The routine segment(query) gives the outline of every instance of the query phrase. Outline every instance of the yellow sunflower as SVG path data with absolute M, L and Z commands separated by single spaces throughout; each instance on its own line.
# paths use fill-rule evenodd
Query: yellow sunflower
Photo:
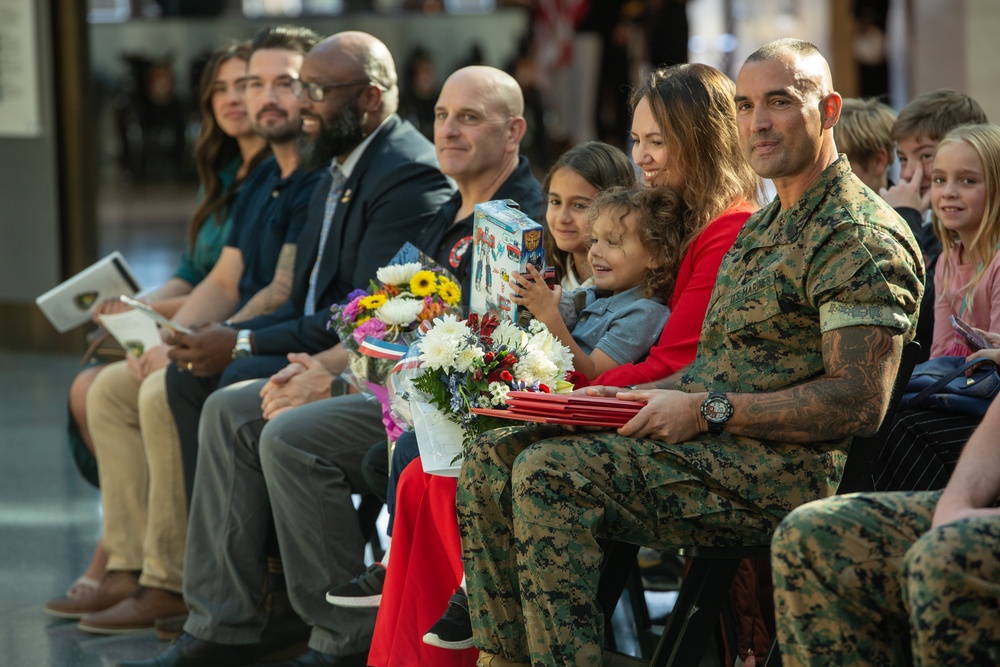
M 360 299 L 359 306 L 367 310 L 374 310 L 383 305 L 388 300 L 386 294 L 373 294 Z
M 453 282 L 445 278 L 441 278 L 438 293 L 441 298 L 449 305 L 455 305 L 460 301 L 461 295 L 461 291 L 459 286 Z
M 413 295 L 420 297 L 427 296 L 433 294 L 437 291 L 437 278 L 434 272 L 427 270 L 423 270 L 416 273 L 410 280 L 410 290 Z

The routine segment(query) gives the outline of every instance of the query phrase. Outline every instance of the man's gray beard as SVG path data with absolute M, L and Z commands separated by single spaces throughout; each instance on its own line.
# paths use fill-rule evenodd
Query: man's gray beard
M 332 119 L 324 120 L 315 138 L 300 133 L 298 140 L 300 163 L 304 169 L 311 170 L 328 165 L 335 158 L 351 151 L 364 140 L 365 134 L 360 115 L 351 102 L 344 105 Z

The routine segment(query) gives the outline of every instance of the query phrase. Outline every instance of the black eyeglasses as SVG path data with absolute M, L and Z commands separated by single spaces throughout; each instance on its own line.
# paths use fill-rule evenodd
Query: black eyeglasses
M 296 97 L 300 97 L 304 91 L 312 102 L 324 102 L 327 90 L 361 85 L 378 87 L 381 90 L 386 90 L 382 86 L 367 79 L 325 84 L 310 82 L 306 82 L 299 79 L 294 79 L 291 83 L 291 90 Z

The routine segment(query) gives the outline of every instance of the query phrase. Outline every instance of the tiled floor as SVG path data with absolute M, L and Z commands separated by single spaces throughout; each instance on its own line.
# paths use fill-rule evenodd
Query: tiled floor
M 60 596 L 88 562 L 100 530 L 100 508 L 97 492 L 77 474 L 67 449 L 65 393 L 80 361 L 72 357 L 0 352 L 0 665 L 7 667 L 82 667 L 114 665 L 118 659 L 155 656 L 162 648 L 152 634 L 127 637 L 99 637 L 78 631 L 72 622 L 55 620 L 41 610 L 46 600 Z

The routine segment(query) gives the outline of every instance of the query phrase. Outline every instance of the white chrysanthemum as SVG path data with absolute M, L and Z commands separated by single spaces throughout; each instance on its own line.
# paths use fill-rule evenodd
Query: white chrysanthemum
M 559 370 L 561 378 L 566 372 L 574 370 L 572 353 L 570 349 L 553 336 L 547 328 L 543 327 L 530 334 L 527 343 L 527 348 L 538 350 L 554 363 Z
M 509 386 L 500 382 L 491 382 L 488 387 L 490 406 L 483 406 L 486 407 L 501 407 L 506 405 L 506 399 L 507 395 L 510 390 Z
M 462 343 L 460 338 L 440 332 L 436 328 L 431 330 L 417 343 L 421 353 L 419 357 L 424 367 L 450 372 L 455 367 L 458 351 Z
M 429 336 L 432 332 L 436 335 L 447 336 L 460 339 L 469 335 L 470 331 L 464 321 L 458 320 L 456 316 L 450 314 L 446 314 L 433 320 L 433 326 L 428 332 Z
M 484 351 L 477 346 L 464 345 L 460 348 L 457 353 L 454 365 L 457 372 L 467 372 L 473 369 L 477 361 L 482 359 L 484 355 Z
M 389 300 L 375 311 L 375 317 L 389 325 L 398 326 L 405 326 L 414 322 L 422 311 L 424 306 L 423 300 L 410 298 L 395 298 Z
M 527 330 L 530 335 L 534 335 L 538 333 L 543 331 L 547 332 L 548 330 L 547 326 L 541 321 L 536 319 L 533 319 L 529 322 Z
M 549 358 L 537 349 L 530 349 L 519 358 L 513 367 L 514 378 L 530 383 L 536 380 L 552 387 L 560 376 L 559 369 Z
M 401 264 L 382 267 L 377 270 L 376 275 L 378 281 L 385 285 L 401 285 L 408 284 L 411 279 L 418 271 L 422 270 L 423 266 L 416 262 Z
M 513 349 L 524 345 L 526 338 L 526 333 L 510 321 L 504 321 L 499 324 L 491 335 L 495 347 L 504 346 Z
M 476 402 L 476 407 L 483 408 L 489 408 L 495 405 L 491 402 L 491 398 L 488 394 L 484 394 L 477 397 Z

